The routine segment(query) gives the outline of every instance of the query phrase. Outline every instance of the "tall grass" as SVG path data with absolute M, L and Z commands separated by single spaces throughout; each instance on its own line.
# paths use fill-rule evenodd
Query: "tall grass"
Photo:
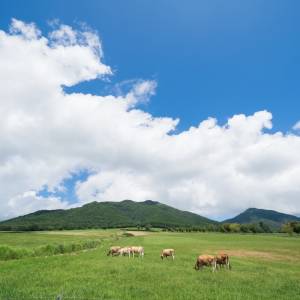
M 101 241 L 99 240 L 88 240 L 80 242 L 72 243 L 49 244 L 35 248 L 30 249 L 26 248 L 14 247 L 3 245 L 5 246 L 0 246 L 0 260 L 4 260 L 19 259 L 27 257 L 49 256 L 53 255 L 64 254 L 83 250 L 96 248 L 100 245 Z

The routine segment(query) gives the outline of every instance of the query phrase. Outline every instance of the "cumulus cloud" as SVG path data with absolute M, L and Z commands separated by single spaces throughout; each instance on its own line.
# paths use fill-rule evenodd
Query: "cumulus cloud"
M 65 208 L 93 201 L 119 201 L 125 199 L 140 201 L 151 199 L 210 217 L 233 215 L 250 206 L 275 209 L 290 213 L 300 213 L 300 139 L 298 135 L 268 132 L 272 127 L 272 116 L 270 112 L 261 111 L 249 116 L 242 114 L 231 117 L 226 124 L 218 124 L 217 120 L 209 118 L 181 133 L 174 133 L 179 119 L 155 117 L 139 108 L 138 104 L 147 101 L 155 92 L 156 82 L 137 80 L 128 92 L 115 95 L 100 96 L 80 93 L 65 94 L 62 86 L 71 86 L 80 82 L 112 75 L 112 71 L 103 61 L 102 44 L 96 33 L 85 28 L 80 31 L 65 25 L 60 25 L 45 37 L 35 25 L 13 19 L 10 32 L 0 31 L 0 146 L 0 219 L 7 218 L 41 209 Z M 75 190 L 78 201 L 72 204 L 58 196 L 43 196 L 38 192 L 46 187 L 50 191 L 61 189 L 65 179 L 83 170 L 87 170 L 89 175 L 83 180 L 76 183 Z
M 131 87 L 131 91 L 127 94 L 127 103 L 131 106 L 133 107 L 142 102 L 147 102 L 149 98 L 155 94 L 155 90 L 157 86 L 157 85 L 156 81 L 151 80 L 153 81 L 139 81 L 136 83 Z
M 293 126 L 293 130 L 300 130 L 300 121 L 299 121 Z
M 61 200 L 54 197 L 49 197 L 45 198 L 38 196 L 36 192 L 34 191 L 27 191 L 10 199 L 8 203 L 8 207 L 12 209 L 16 215 L 22 215 L 33 212 L 34 211 L 43 209 L 47 208 L 48 209 L 61 209 L 68 208 L 70 205 L 66 202 L 68 201 L 61 201 Z
M 27 23 L 27 24 L 19 20 L 13 18 L 12 21 L 10 28 L 10 33 L 13 34 L 21 34 L 21 36 L 25 39 L 29 39 L 29 40 L 33 39 L 37 39 L 41 34 L 40 30 L 36 27 L 34 23 Z

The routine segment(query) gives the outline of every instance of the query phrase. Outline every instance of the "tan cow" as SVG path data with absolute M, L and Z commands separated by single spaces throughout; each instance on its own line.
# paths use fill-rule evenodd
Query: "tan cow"
M 211 255 L 201 255 L 197 258 L 195 266 L 195 270 L 198 270 L 205 266 L 212 266 L 212 271 L 214 272 L 216 269 L 216 257 Z
M 119 246 L 113 246 L 111 247 L 110 248 L 108 252 L 107 255 L 108 256 L 112 255 L 111 256 L 119 255 L 119 250 L 122 248 Z
M 219 253 L 219 254 L 215 256 L 216 262 L 217 267 L 226 266 L 228 268 L 226 269 L 231 269 L 231 265 L 230 263 L 228 254 L 227 254 L 223 252 Z
M 140 255 L 138 256 L 143 258 L 144 256 L 144 248 L 141 246 L 132 246 L 131 249 L 133 257 L 134 259 L 134 255 L 136 254 Z
M 132 251 L 131 247 L 124 247 L 120 249 L 119 248 L 118 252 L 121 256 L 125 256 L 127 254 L 129 257 L 129 259 L 132 253 Z
M 175 258 L 175 250 L 173 249 L 163 249 L 161 253 L 161 259 L 164 260 L 162 259 L 167 258 L 171 256 L 172 256 L 173 261 Z

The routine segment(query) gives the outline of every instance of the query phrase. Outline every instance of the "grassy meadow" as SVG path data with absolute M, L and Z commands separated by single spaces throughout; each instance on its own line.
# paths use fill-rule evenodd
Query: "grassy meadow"
M 119 230 L 69 230 L 67 231 L 49 231 L 17 232 L 0 232 L 0 245 L 6 245 L 15 247 L 19 247 L 32 248 L 40 246 L 47 244 L 84 241 L 85 240 L 98 239 L 109 238 L 120 232 Z
M 99 248 L 60 255 L 33 257 L 12 260 L 0 261 L 0 299 L 56 299 L 59 294 L 65 299 L 202 299 L 300 299 L 300 238 L 296 236 L 272 235 L 250 235 L 211 233 L 176 233 L 158 232 L 132 237 L 123 237 L 119 230 L 88 230 L 80 231 L 43 232 L 25 233 L 0 233 L 0 245 L 7 245 L 11 247 L 21 247 L 31 249 L 52 243 L 60 243 L 77 242 L 86 240 L 101 239 Z M 213 274 L 209 268 L 197 272 L 193 268 L 197 255 L 202 254 L 214 254 L 221 250 L 227 251 L 231 255 L 232 271 L 223 269 Z M 112 245 L 142 245 L 145 249 L 145 259 L 122 257 L 106 257 L 106 249 Z M 174 248 L 176 252 L 175 261 L 169 260 L 160 261 L 160 252 L 162 248 Z

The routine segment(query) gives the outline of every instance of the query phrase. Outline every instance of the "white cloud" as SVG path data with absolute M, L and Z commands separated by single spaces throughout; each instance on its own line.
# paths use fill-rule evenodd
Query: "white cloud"
M 131 90 L 127 95 L 127 101 L 129 105 L 133 107 L 138 103 L 147 101 L 149 98 L 155 94 L 155 90 L 158 84 L 154 81 L 140 81 L 133 85 L 133 86 Z
M 298 135 L 265 132 L 272 127 L 272 114 L 266 111 L 257 112 L 251 116 L 235 115 L 224 125 L 219 125 L 215 119 L 209 118 L 198 125 L 178 134 L 174 133 L 179 120 L 170 118 L 157 118 L 140 109 L 135 105 L 148 99 L 155 93 L 156 81 L 137 81 L 127 93 L 118 95 L 96 96 L 80 93 L 64 94 L 62 85 L 70 86 L 83 81 L 111 75 L 111 69 L 103 63 L 101 42 L 95 33 L 86 29 L 82 32 L 74 30 L 69 26 L 61 25 L 45 38 L 35 26 L 14 19 L 10 33 L 0 31 L 0 187 L 0 218 L 6 218 L 40 209 L 65 208 L 71 205 L 57 197 L 42 197 L 38 193 L 45 185 L 52 189 L 60 189 L 64 179 L 74 172 L 86 169 L 91 173 L 86 180 L 77 183 L 78 205 L 91 201 L 118 201 L 124 199 L 140 201 L 147 199 L 155 200 L 211 217 L 231 215 L 251 206 L 275 209 L 291 213 L 300 213 L 300 139 Z
M 293 126 L 293 130 L 300 130 L 300 121 L 299 121 Z
M 8 208 L 11 208 L 14 212 L 14 214 L 19 215 L 23 215 L 37 210 L 46 209 L 50 210 L 53 209 L 64 209 L 69 207 L 68 203 L 66 201 L 62 201 L 59 199 L 54 197 L 50 197 L 44 198 L 37 195 L 35 191 L 28 191 L 21 194 L 19 195 L 10 199 L 8 203 Z
M 10 33 L 13 34 L 20 34 L 22 38 L 31 40 L 33 39 L 37 39 L 41 34 L 40 30 L 38 30 L 34 23 L 25 23 L 19 20 L 13 18 L 12 21 L 10 28 Z

